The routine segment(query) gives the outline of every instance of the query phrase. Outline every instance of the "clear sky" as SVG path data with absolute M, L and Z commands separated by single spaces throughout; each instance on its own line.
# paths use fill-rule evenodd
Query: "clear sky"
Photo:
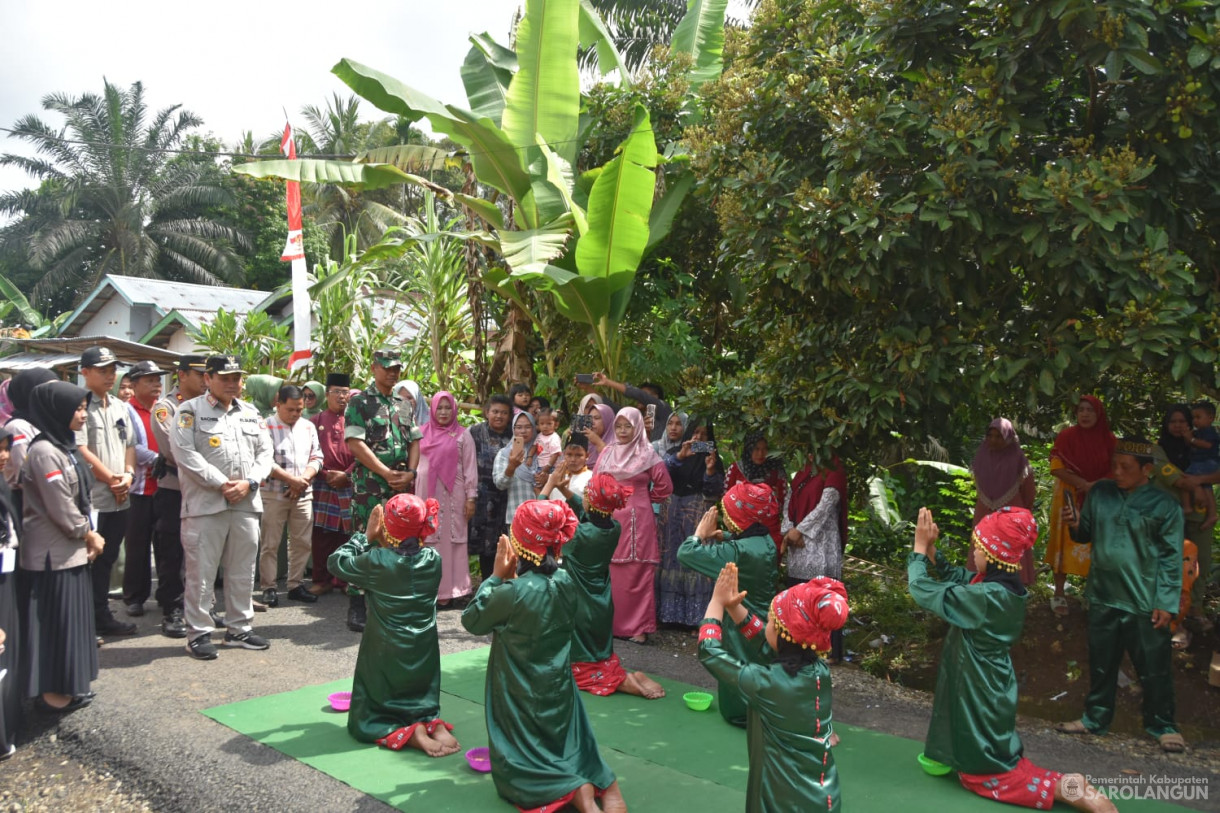
M 298 121 L 303 104 L 324 105 L 334 92 L 351 92 L 329 70 L 344 56 L 382 71 L 447 103 L 466 103 L 458 71 L 469 47 L 468 36 L 485 31 L 504 44 L 519 0 L 360 0 L 356 2 L 225 0 L 194 4 L 146 0 L 31 2 L 27 0 L 0 0 L 0 127 L 10 128 L 18 118 L 34 112 L 55 128 L 63 119 L 42 109 L 41 100 L 47 94 L 101 93 L 103 77 L 122 88 L 141 80 L 150 113 L 178 103 L 205 120 L 200 132 L 210 132 L 231 144 L 249 129 L 260 139 L 283 128 L 284 109 Z M 18 169 L 0 166 L 0 191 L 33 186 L 35 181 Z M 23 142 L 0 132 L 0 153 L 31 154 Z M 362 119 L 373 119 L 385 114 L 363 102 Z

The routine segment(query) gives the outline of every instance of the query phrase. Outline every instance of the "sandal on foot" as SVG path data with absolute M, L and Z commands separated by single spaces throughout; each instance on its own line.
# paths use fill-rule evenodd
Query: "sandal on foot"
M 1183 737 L 1180 733 L 1175 732 L 1163 734 L 1158 737 L 1158 741 L 1163 751 L 1167 753 L 1183 753 L 1186 749 L 1186 744 Z
M 1192 638 L 1191 633 L 1185 627 L 1181 627 L 1171 638 L 1171 645 L 1174 650 L 1179 651 L 1185 650 L 1190 646 Z
M 1053 613 L 1058 616 L 1063 617 L 1069 615 L 1069 609 L 1066 597 L 1060 596 L 1053 596 L 1050 600 L 1050 607 Z
M 1093 733 L 1079 720 L 1072 720 L 1074 721 L 1063 722 L 1055 725 L 1055 730 L 1060 733 L 1076 735 L 1087 735 Z

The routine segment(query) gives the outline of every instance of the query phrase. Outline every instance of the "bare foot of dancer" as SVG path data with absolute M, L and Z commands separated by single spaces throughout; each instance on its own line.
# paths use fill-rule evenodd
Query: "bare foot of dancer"
M 616 779 L 605 791 L 602 797 L 602 810 L 608 813 L 627 813 L 627 807 Z
M 460 749 L 460 744 L 444 724 L 436 726 L 432 735 L 432 738 L 443 751 L 442 756 L 457 753 Z
M 407 747 L 413 748 L 422 751 L 431 757 L 439 757 L 444 755 L 439 744 L 427 734 L 424 724 L 419 724 L 414 729 L 407 743 Z
M 665 696 L 665 690 L 660 684 L 650 678 L 644 673 L 640 671 L 628 673 L 625 681 L 620 685 L 618 690 L 625 693 L 643 697 L 647 699 L 658 699 Z
M 590 783 L 586 783 L 577 789 L 573 798 L 570 803 L 574 808 L 582 813 L 599 813 L 599 809 L 597 806 L 594 786 Z
M 1090 813 L 1117 813 L 1117 809 L 1111 800 L 1086 781 L 1081 774 L 1066 774 L 1056 785 L 1054 793 L 1055 799 L 1080 810 Z

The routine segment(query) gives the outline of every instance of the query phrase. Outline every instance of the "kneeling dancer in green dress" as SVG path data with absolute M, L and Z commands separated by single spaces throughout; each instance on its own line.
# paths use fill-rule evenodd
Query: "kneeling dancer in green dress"
M 500 536 L 493 575 L 484 581 L 462 615 L 463 626 L 474 635 L 493 635 L 487 670 L 485 706 L 493 780 L 500 795 L 523 811 L 553 811 L 570 804 L 582 811 L 596 811 L 598 795 L 605 811 L 626 811 L 615 775 L 601 757 L 571 671 L 570 652 L 579 591 L 569 574 L 558 567 L 556 556 L 577 531 L 578 518 L 565 501 L 532 500 L 522 503 L 514 515 L 509 536 Z
M 1137 673 L 1141 690 L 1144 726 L 1166 752 L 1185 752 L 1186 744 L 1176 725 L 1170 624 L 1180 607 L 1184 528 L 1184 515 L 1176 499 L 1151 482 L 1156 448 L 1143 438 L 1119 440 L 1114 456 L 1112 480 L 1101 480 L 1093 486 L 1077 520 L 1066 508 L 1063 516 L 1076 543 L 1092 543 L 1092 565 L 1085 595 L 1089 598 L 1088 635 L 1090 687 L 1082 719 L 1057 725 L 1059 732 L 1074 734 L 1105 734 L 1113 718 L 1120 666 L 1125 650 Z
M 368 620 L 357 658 L 347 729 L 353 738 L 398 750 L 410 746 L 436 758 L 460 751 L 458 742 L 450 732 L 453 727 L 439 718 L 441 673 L 436 613 L 437 592 L 441 576 L 441 559 L 435 549 L 424 546 L 422 541 L 437 531 L 439 506 L 435 499 L 423 500 L 414 495 L 400 494 L 371 510 L 366 533 L 356 533 L 328 558 L 327 567 L 336 576 L 366 592 Z
M 1016 731 L 1017 683 L 1009 652 L 1023 630 L 1028 594 L 1020 578 L 1020 561 L 1037 538 L 1037 526 L 1029 509 L 1007 506 L 984 517 L 975 528 L 972 554 L 977 573 L 950 564 L 934 547 L 939 531 L 929 510 L 921 507 L 908 564 L 909 591 L 915 603 L 951 624 L 941 654 L 931 722 L 925 745 L 925 756 L 955 769 L 964 788 L 988 799 L 1049 811 L 1057 800 L 1087 811 L 1113 811 L 1115 806 L 1078 775 L 1069 775 L 1039 767 L 1023 756 L 1023 745 Z M 934 570 L 939 579 L 933 579 L 928 570 Z
M 831 632 L 842 628 L 849 615 L 845 585 L 824 576 L 792 587 L 774 597 L 766 623 L 742 605 L 747 593 L 738 592 L 738 565 L 729 562 L 720 572 L 699 633 L 699 659 L 721 685 L 735 687 L 748 703 L 747 738 L 749 761 L 746 813 L 781 811 L 838 811 L 842 808 L 836 764 L 831 749 L 836 741 L 832 726 L 831 673 L 825 659 L 831 648 Z M 746 660 L 738 657 L 722 643 L 725 610 L 754 656 Z M 762 663 L 761 653 L 772 656 Z
M 777 549 L 768 528 L 778 522 L 780 508 L 769 485 L 744 482 L 736 484 L 724 495 L 721 504 L 725 526 L 733 536 L 727 537 L 717 529 L 718 511 L 714 507 L 708 510 L 695 529 L 695 533 L 680 545 L 677 556 L 682 565 L 713 580 L 717 579 L 724 565 L 731 562 L 737 565 L 740 585 L 744 592 L 746 608 L 764 622 L 779 580 Z M 722 718 L 733 725 L 746 727 L 747 703 L 741 691 L 731 682 L 718 685 L 718 706 Z M 770 651 L 762 654 L 735 628 L 730 627 L 724 631 L 723 645 L 737 660 L 745 661 L 761 657 L 764 664 L 769 663 Z
M 612 517 L 613 513 L 626 505 L 634 487 L 620 484 L 612 475 L 600 473 L 593 476 L 586 486 L 583 498 L 573 493 L 567 501 L 583 518 L 572 540 L 564 547 L 562 567 L 572 578 L 579 591 L 570 658 L 573 676 L 579 689 L 601 697 L 620 692 L 652 699 L 665 697 L 665 689 L 641 671 L 626 672 L 613 648 L 613 623 L 614 611 L 610 579 L 610 564 L 620 538 L 620 523 Z M 565 474 L 554 472 L 542 492 L 550 494 L 554 487 L 567 495 Z

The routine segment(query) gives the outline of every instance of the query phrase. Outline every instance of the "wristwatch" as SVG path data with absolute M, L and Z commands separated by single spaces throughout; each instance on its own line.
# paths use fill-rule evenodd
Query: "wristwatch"
M 248 478 L 247 482 L 248 482 L 251 491 L 256 491 L 259 489 L 259 485 L 258 481 L 252 478 Z

